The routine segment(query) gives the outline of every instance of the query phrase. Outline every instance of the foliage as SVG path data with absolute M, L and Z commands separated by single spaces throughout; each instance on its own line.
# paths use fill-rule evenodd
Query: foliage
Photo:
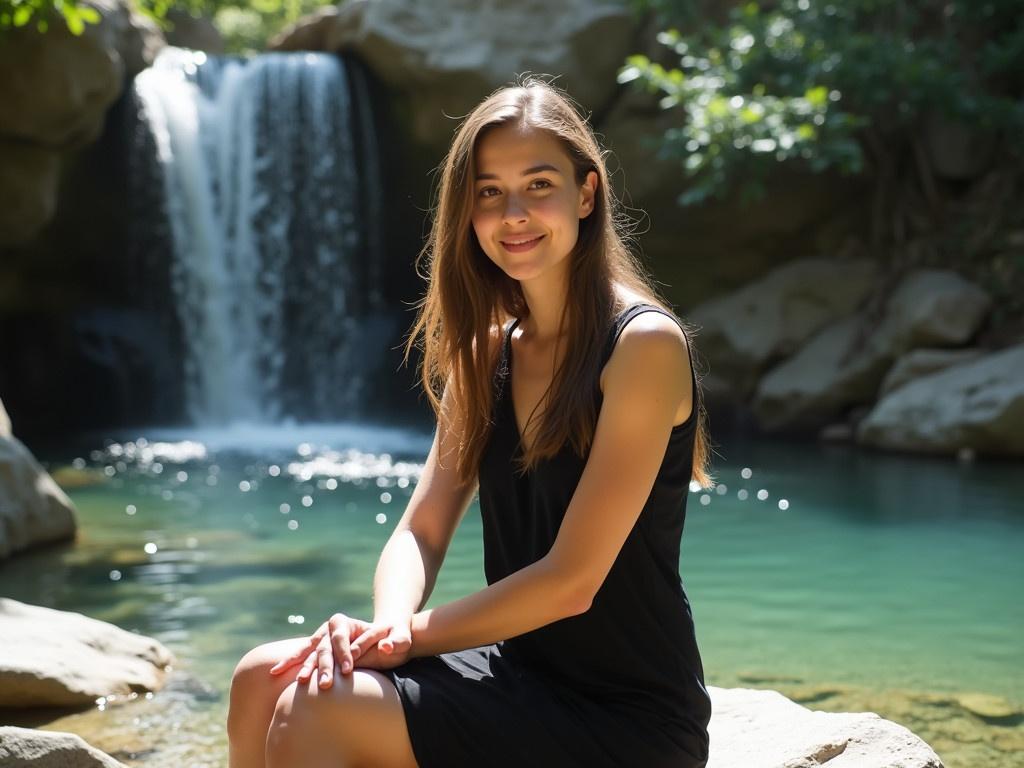
M 659 96 L 662 108 L 679 111 L 678 123 L 666 132 L 661 143 L 663 156 L 678 160 L 692 181 L 679 203 L 692 204 L 710 197 L 723 197 L 739 185 L 742 200 L 762 196 L 766 176 L 778 162 L 797 161 L 816 171 L 834 169 L 849 175 L 893 161 L 879 155 L 905 137 L 918 134 L 923 118 L 936 114 L 1009 135 L 1024 128 L 1024 107 L 1020 98 L 1024 81 L 1024 19 L 1019 0 L 787 0 L 741 3 L 723 23 L 708 22 L 706 5 L 694 0 L 639 0 L 637 7 L 652 12 L 665 28 L 657 40 L 669 50 L 665 64 L 642 55 L 631 56 L 619 73 L 619 83 L 634 82 Z
M 149 16 L 166 30 L 172 25 L 167 19 L 169 12 L 173 10 L 210 18 L 224 37 L 227 50 L 232 53 L 247 53 L 263 49 L 267 41 L 289 24 L 325 5 L 335 4 L 328 0 L 250 0 L 241 3 L 222 0 L 132 0 L 137 10 Z M 56 18 L 63 21 L 74 35 L 81 35 L 87 23 L 99 23 L 100 15 L 95 9 L 76 0 L 0 0 L 0 35 L 6 30 L 34 25 L 40 33 L 45 33 Z
M 100 22 L 100 14 L 93 8 L 81 5 L 75 0 L 0 0 L 0 34 L 7 30 L 32 25 L 41 33 L 45 33 L 56 18 L 62 20 L 74 35 L 81 35 L 87 23 L 94 24 Z

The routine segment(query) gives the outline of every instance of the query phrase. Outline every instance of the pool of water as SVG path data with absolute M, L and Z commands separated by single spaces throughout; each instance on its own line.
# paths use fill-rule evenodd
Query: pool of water
M 774 688 L 814 709 L 873 711 L 907 726 L 930 742 L 949 766 L 1024 766 L 1024 727 L 1019 716 L 994 720 L 966 704 L 968 693 L 1001 697 L 1019 708 L 1024 688 L 1024 610 L 1024 507 L 1019 464 L 866 454 L 850 448 L 735 439 L 718 449 L 715 490 L 691 493 L 680 564 L 710 685 Z M 369 617 L 376 558 L 414 489 L 431 436 L 408 430 L 329 425 L 316 428 L 235 429 L 213 432 L 149 431 L 88 442 L 73 452 L 40 456 L 68 490 L 79 512 L 80 534 L 76 545 L 33 552 L 0 564 L 0 594 L 27 602 L 80 612 L 160 639 L 179 659 L 167 688 L 153 696 L 68 715 L 14 713 L 7 721 L 74 730 L 131 765 L 217 767 L 225 763 L 223 724 L 230 671 L 246 649 L 269 640 L 309 633 L 334 610 Z M 429 605 L 440 605 L 484 586 L 479 513 L 474 504 L 456 534 Z

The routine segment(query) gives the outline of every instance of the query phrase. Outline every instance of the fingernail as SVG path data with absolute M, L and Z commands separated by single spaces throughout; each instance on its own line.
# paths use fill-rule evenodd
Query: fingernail
M 325 683 L 329 681 L 330 677 L 329 673 L 325 672 L 321 675 L 320 681 L 321 683 Z
M 347 660 L 343 662 L 342 666 L 342 670 L 343 672 L 347 672 L 349 671 L 351 667 L 351 663 Z

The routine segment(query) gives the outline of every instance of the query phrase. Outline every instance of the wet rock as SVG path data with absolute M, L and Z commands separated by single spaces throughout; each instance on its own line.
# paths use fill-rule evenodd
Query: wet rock
M 128 695 L 133 692 L 157 690 L 162 687 L 173 656 L 158 641 L 79 614 L 29 605 L 0 597 L 0 707 L 70 706 L 92 704 L 96 699 L 109 695 Z
M 897 450 L 952 454 L 963 449 L 997 455 L 1024 455 L 1024 377 L 1024 343 L 912 381 L 883 398 L 858 428 L 858 441 L 863 444 Z
M 73 539 L 76 532 L 74 508 L 70 500 L 21 442 L 10 433 L 7 415 L 0 403 L 0 559 L 33 546 Z
M 904 727 L 871 713 L 832 713 L 811 711 L 770 690 L 728 689 L 709 687 L 714 712 L 710 725 L 711 750 L 708 768 L 748 768 L 752 766 L 816 766 L 827 762 L 831 768 L 942 768 L 943 764 L 936 753 L 921 739 Z
M 19 768 L 23 766 L 35 768 L 125 768 L 124 764 L 91 746 L 75 734 L 27 729 L 14 727 L 0 727 L 0 764 L 6 768 Z

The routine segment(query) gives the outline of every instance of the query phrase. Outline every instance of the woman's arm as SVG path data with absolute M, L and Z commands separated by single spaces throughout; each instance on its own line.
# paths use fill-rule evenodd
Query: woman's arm
M 453 407 L 452 397 L 447 386 L 441 402 L 441 414 L 433 443 L 424 466 L 423 472 L 403 515 L 381 553 L 374 578 L 374 621 L 407 621 L 429 598 L 452 538 L 475 493 L 476 483 L 460 483 L 455 470 L 455 457 L 462 426 L 461 420 Z
M 663 315 L 645 312 L 627 325 L 605 370 L 604 398 L 588 460 L 550 552 L 538 561 L 472 595 L 413 616 L 411 656 L 424 656 L 494 643 L 588 610 L 649 496 L 662 461 L 677 412 L 693 398 L 685 337 L 677 324 Z

